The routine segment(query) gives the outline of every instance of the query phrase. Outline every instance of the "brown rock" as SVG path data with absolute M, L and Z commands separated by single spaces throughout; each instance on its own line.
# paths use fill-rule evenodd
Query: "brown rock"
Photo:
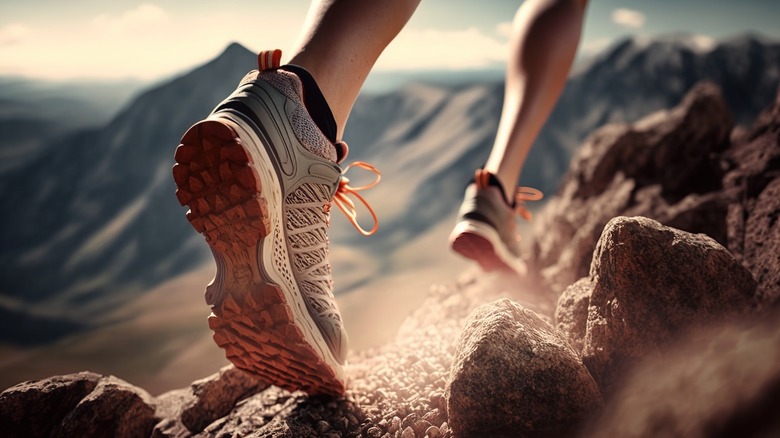
M 101 379 L 93 391 L 80 401 L 72 411 L 61 422 L 57 436 L 65 437 L 80 436 L 96 436 L 133 437 L 149 436 L 158 420 L 155 415 L 155 406 L 153 398 L 145 391 L 113 376 L 109 376 Z
M 555 333 L 554 329 L 534 313 L 507 299 L 502 299 L 479 307 L 468 317 L 454 358 L 446 391 L 449 425 L 458 436 L 482 436 L 489 431 L 491 435 L 514 434 L 558 435 L 570 431 L 601 407 L 601 397 L 594 381 L 568 343 Z
M 87 372 L 54 377 L 46 379 L 21 383 L 6 390 L 0 396 L 0 430 L 5 437 L 33 437 L 54 436 L 64 418 L 83 398 L 94 390 L 101 378 L 98 374 Z
M 745 262 L 758 283 L 757 292 L 757 299 L 762 307 L 780 304 L 780 220 L 780 177 L 767 185 L 758 197 L 745 225 L 745 239 L 744 256 Z
M 780 418 L 777 414 L 777 408 L 780 404 L 780 325 L 776 324 L 780 315 L 776 314 L 753 326 L 733 325 L 723 327 L 678 344 L 670 351 L 642 363 L 631 373 L 624 386 L 605 410 L 605 415 L 587 435 L 594 437 L 686 437 L 695 438 L 718 437 L 761 437 L 780 436 Z
M 603 228 L 611 218 L 622 215 L 644 215 L 691 232 L 705 232 L 725 244 L 727 239 L 726 214 L 728 207 L 725 197 L 715 193 L 720 191 L 725 170 L 720 158 L 729 143 L 732 121 L 719 90 L 711 83 L 702 83 L 693 88 L 678 106 L 671 110 L 658 112 L 632 124 L 614 124 L 603 127 L 590 136 L 574 158 L 559 193 L 547 203 L 534 222 L 534 239 L 529 264 L 541 272 L 543 288 L 557 296 L 569 285 L 588 274 L 593 251 Z
M 215 420 L 229 413 L 240 399 L 255 393 L 268 386 L 252 376 L 230 365 L 223 368 L 216 374 L 192 383 L 191 388 L 193 397 L 183 404 L 181 412 L 181 420 L 188 430 L 194 433 L 202 431 L 206 426 Z
M 567 288 L 559 298 L 555 314 L 556 329 L 563 335 L 578 355 L 582 353 L 587 324 L 589 302 L 593 287 L 592 281 L 587 277 L 579 280 Z
M 697 327 L 739 316 L 752 307 L 755 282 L 748 271 L 724 248 L 711 238 L 702 234 L 695 235 L 664 226 L 653 220 L 640 217 L 632 218 L 618 217 L 608 223 L 595 250 L 590 276 L 593 281 L 593 291 L 590 298 L 583 361 L 605 394 L 610 394 L 626 369 L 643 357 L 656 354 L 657 350 Z

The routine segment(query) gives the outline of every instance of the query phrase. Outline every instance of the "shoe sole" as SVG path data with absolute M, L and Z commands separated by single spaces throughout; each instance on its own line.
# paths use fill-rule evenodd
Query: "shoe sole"
M 526 272 L 524 263 L 520 259 L 513 256 L 506 250 L 495 230 L 490 226 L 478 221 L 466 219 L 457 223 L 449 238 L 451 248 L 457 253 L 478 263 L 484 272 L 507 272 L 522 275 Z
M 238 120 L 227 117 L 212 116 L 190 128 L 184 135 L 176 151 L 173 172 L 179 202 L 189 207 L 187 218 L 196 231 L 203 234 L 213 253 L 217 268 L 215 278 L 206 288 L 206 302 L 213 306 L 208 322 L 218 346 L 224 349 L 227 357 L 235 366 L 255 374 L 273 384 L 290 391 L 301 390 L 311 394 L 342 395 L 345 390 L 345 379 L 341 365 L 336 362 L 308 314 L 298 288 L 279 286 L 291 282 L 289 259 L 279 262 L 280 255 L 271 247 L 285 242 L 278 225 L 281 221 L 281 186 L 266 151 L 258 138 L 250 136 L 248 127 Z M 281 264 L 286 280 L 280 279 L 274 267 Z M 250 149 L 250 142 L 260 147 Z M 275 203 L 269 206 L 268 197 Z

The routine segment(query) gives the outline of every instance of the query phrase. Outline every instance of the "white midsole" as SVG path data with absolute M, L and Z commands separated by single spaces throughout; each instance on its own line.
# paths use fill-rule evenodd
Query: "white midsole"
M 252 156 L 255 168 L 260 176 L 263 195 L 266 199 L 269 219 L 271 223 L 270 231 L 262 245 L 262 269 L 268 276 L 267 280 L 279 286 L 286 297 L 293 314 L 296 325 L 301 328 L 306 342 L 316 350 L 321 358 L 327 362 L 335 373 L 337 378 L 343 382 L 345 378 L 343 367 L 334 357 L 328 345 L 316 324 L 309 315 L 306 305 L 295 280 L 289 281 L 282 273 L 278 271 L 274 262 L 274 251 L 279 251 L 289 273 L 293 271 L 286 245 L 274 245 L 274 241 L 278 238 L 285 243 L 282 231 L 284 225 L 283 214 L 283 203 L 281 185 L 269 155 L 262 141 L 248 125 L 240 118 L 224 113 L 217 113 L 208 118 L 225 120 L 235 128 L 246 148 Z

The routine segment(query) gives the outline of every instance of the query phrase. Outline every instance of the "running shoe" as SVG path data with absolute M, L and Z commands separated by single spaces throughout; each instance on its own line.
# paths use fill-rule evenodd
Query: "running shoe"
M 516 231 L 517 225 L 516 220 L 517 214 L 530 222 L 531 214 L 525 207 L 525 201 L 542 200 L 542 193 L 538 190 L 526 187 L 518 187 L 511 205 L 498 180 L 493 174 L 479 168 L 475 173 L 474 182 L 468 185 L 458 216 L 458 220 L 449 238 L 451 248 L 463 256 L 477 262 L 484 271 L 505 271 L 525 275 L 525 266 L 520 256 L 519 236 Z
M 233 364 L 287 390 L 302 390 L 311 394 L 341 395 L 346 389 L 345 366 L 348 348 L 348 338 L 334 298 L 327 231 L 333 202 L 345 211 L 356 225 L 354 204 L 348 195 L 355 195 L 365 204 L 364 199 L 354 192 L 369 187 L 351 188 L 338 163 L 347 155 L 346 143 L 329 141 L 312 119 L 305 104 L 302 83 L 299 76 L 279 66 L 281 51 L 260 52 L 258 70 L 251 71 L 240 83 L 236 91 L 218 105 L 206 119 L 195 124 L 185 133 L 176 151 L 173 172 L 179 202 L 189 207 L 187 218 L 196 231 L 203 234 L 213 253 L 217 269 L 215 277 L 206 289 L 206 302 L 213 307 L 208 321 L 216 342 Z M 376 172 L 374 168 L 364 163 L 352 163 Z

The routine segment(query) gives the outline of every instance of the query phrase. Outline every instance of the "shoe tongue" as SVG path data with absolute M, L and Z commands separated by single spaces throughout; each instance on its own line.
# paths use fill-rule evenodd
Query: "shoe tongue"
M 309 114 L 322 133 L 333 143 L 336 143 L 337 127 L 333 114 L 325 98 L 312 75 L 303 67 L 291 64 L 287 64 L 280 67 L 284 70 L 295 74 L 301 81 L 303 88 L 303 96 L 304 104 Z
M 514 207 L 514 202 L 510 202 L 504 189 L 501 183 L 495 175 L 491 173 L 487 172 L 489 176 L 488 182 L 488 186 L 493 186 L 497 188 L 501 194 L 502 198 L 509 207 L 512 208 Z M 475 179 L 472 179 L 470 182 L 478 185 Z

